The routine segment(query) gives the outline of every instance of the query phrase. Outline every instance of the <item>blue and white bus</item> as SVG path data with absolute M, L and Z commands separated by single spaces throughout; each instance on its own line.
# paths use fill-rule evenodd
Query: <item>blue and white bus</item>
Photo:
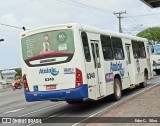
M 128 35 L 88 26 L 74 23 L 71 24 L 67 24 L 45 27 L 33 30 L 26 31 L 21 34 L 22 60 L 22 67 L 23 79 L 26 101 L 30 102 L 35 101 L 41 101 L 45 100 L 56 101 L 65 101 L 68 103 L 77 103 L 81 102 L 85 99 L 93 100 L 97 100 L 105 97 L 113 93 L 113 97 L 116 101 L 120 99 L 122 95 L 122 90 L 128 88 L 132 88 L 139 83 L 141 87 L 145 87 L 147 83 L 147 79 L 150 78 L 151 72 L 147 63 L 148 56 L 147 49 L 148 40 L 143 38 Z
M 153 71 L 157 72 L 156 73 L 156 74 L 160 74 L 160 44 L 156 44 L 151 46 L 150 45 L 151 52 L 150 50 L 151 54 L 151 62 L 153 65 Z

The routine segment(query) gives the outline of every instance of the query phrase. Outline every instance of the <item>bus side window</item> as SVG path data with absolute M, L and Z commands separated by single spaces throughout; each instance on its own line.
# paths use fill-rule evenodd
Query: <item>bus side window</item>
M 96 48 L 95 46 L 96 49 L 97 61 L 98 68 L 102 67 L 101 66 L 100 60 L 99 49 L 98 43 L 95 44 Z
M 111 37 L 112 44 L 113 48 L 114 56 L 116 60 L 120 60 L 124 59 L 124 53 L 123 49 L 122 42 L 121 38 L 115 37 Z
M 101 42 L 103 54 L 103 56 L 105 60 L 109 60 L 113 59 L 113 52 L 111 42 L 110 36 L 102 35 L 99 37 L 101 38 Z
M 90 62 L 91 61 L 90 48 L 89 50 L 88 39 L 87 34 L 84 32 L 81 33 L 81 34 L 83 46 L 85 58 L 87 62 Z
M 135 59 L 138 58 L 140 58 L 139 45 L 137 41 L 133 40 L 131 41 L 132 45 L 133 53 Z
M 139 43 L 139 47 L 140 57 L 142 58 L 146 58 L 146 53 L 145 49 L 144 42 L 137 42 Z
M 93 56 L 94 63 L 95 69 L 97 67 L 96 63 L 96 59 L 95 48 L 93 43 L 91 43 L 92 52 Z

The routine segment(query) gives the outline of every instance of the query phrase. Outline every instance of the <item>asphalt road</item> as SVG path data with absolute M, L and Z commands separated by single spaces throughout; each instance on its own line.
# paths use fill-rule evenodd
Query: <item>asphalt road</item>
M 85 117 L 83 118 L 70 118 L 70 121 L 74 123 L 64 123 L 62 122 L 66 122 L 66 118 L 61 118 L 61 122 L 66 125 L 67 126 L 74 125 L 74 126 L 79 124 L 79 122 L 83 122 L 87 117 L 92 117 L 101 113 L 107 110 L 112 109 L 118 104 L 125 102 L 135 95 L 139 94 L 145 90 L 147 90 L 160 82 L 160 77 L 158 76 L 154 76 L 154 78 L 148 81 L 148 83 L 147 87 L 141 89 L 138 85 L 135 89 L 127 90 L 123 91 L 123 96 L 121 100 L 117 102 L 112 101 L 111 97 L 110 96 L 100 100 L 99 101 L 85 102 L 81 104 L 74 105 L 70 105 L 63 101 L 64 102 L 52 102 L 48 101 L 38 102 L 33 102 L 29 103 L 25 101 L 24 94 L 23 90 L 19 90 L 13 91 L 12 90 L 0 91 L 0 117 L 43 117 L 44 121 L 48 122 L 53 120 L 52 116 L 53 117 Z M 58 126 L 63 124 L 60 123 L 53 123 L 55 124 L 48 123 L 47 126 L 50 125 L 54 125 Z M 21 125 L 36 125 L 34 124 L 18 124 Z M 9 124 L 0 124 L 1 125 L 11 125 Z M 16 126 L 18 125 L 16 124 L 11 124 Z M 44 124 L 37 124 L 40 125 L 46 125 Z

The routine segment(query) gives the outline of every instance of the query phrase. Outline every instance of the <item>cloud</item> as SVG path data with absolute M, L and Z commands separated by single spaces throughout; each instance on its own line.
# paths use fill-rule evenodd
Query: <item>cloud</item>
M 31 29 L 39 27 L 58 24 L 72 22 L 76 22 L 84 24 L 112 30 L 118 31 L 118 21 L 117 17 L 113 14 L 103 13 L 98 11 L 94 11 L 90 9 L 86 9 L 64 3 L 57 0 L 1 0 L 0 9 L 1 7 L 0 16 L 0 23 L 4 23 L 21 27 L 24 26 L 27 28 Z M 15 67 L 20 65 L 20 49 L 19 45 L 20 41 L 20 34 L 22 30 L 8 27 L 0 25 L 0 38 L 4 38 L 6 40 L 0 44 L 0 51 L 1 49 L 0 57 L 4 59 L 1 62 L 0 67 Z M 123 16 L 133 15 L 137 15 L 151 13 L 157 13 L 160 9 L 152 9 L 147 6 L 138 0 L 86 0 L 73 0 L 75 1 L 100 8 L 117 12 L 122 11 L 127 11 L 128 15 L 124 14 Z M 137 27 L 135 30 L 143 30 L 146 26 L 150 25 L 159 24 L 160 15 L 150 17 L 122 19 L 122 25 L 130 27 L 125 27 L 126 30 L 130 31 Z M 143 27 L 137 26 L 144 23 Z M 74 1 L 70 0 L 68 1 Z
M 10 13 L 5 15 L 0 16 L 0 22 L 7 24 L 14 25 L 18 25 L 18 22 L 16 17 L 14 13 Z

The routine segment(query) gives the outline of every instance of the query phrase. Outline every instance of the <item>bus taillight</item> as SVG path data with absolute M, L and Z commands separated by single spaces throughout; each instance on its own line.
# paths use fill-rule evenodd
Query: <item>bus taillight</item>
M 29 89 L 26 76 L 24 73 L 23 77 L 23 81 L 24 89 L 26 92 L 29 92 Z
M 72 28 L 72 26 L 67 26 L 67 28 Z
M 80 70 L 76 68 L 76 82 L 75 87 L 77 88 L 83 85 L 83 81 L 82 74 L 81 70 Z
M 27 34 L 22 34 L 22 37 L 25 37 L 26 35 Z

